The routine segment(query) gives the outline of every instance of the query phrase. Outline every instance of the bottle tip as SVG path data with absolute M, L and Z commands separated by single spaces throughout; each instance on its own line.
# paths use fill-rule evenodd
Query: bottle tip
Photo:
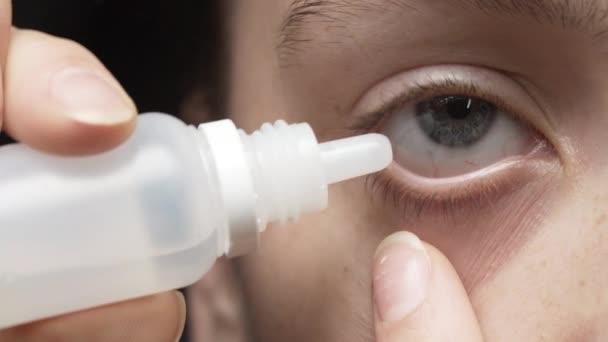
M 325 174 L 327 185 L 377 172 L 382 170 L 389 166 L 393 158 L 391 145 L 389 139 L 385 136 L 380 134 L 373 133 L 332 141 L 320 144 L 321 158 L 325 170 Z

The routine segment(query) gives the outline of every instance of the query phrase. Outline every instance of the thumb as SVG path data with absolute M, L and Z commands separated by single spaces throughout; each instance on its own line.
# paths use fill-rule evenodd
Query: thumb
M 378 248 L 375 256 L 373 282 L 376 338 L 378 342 L 415 342 L 464 341 L 474 342 L 483 340 L 479 326 L 466 292 L 457 274 L 445 256 L 432 246 L 422 243 L 416 235 L 408 232 L 398 232 L 385 239 Z

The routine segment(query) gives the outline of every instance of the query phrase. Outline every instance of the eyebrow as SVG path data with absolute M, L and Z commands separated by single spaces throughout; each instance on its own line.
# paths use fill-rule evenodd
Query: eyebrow
M 541 24 L 548 24 L 557 26 L 567 30 L 573 30 L 590 33 L 594 40 L 599 39 L 608 34 L 608 7 L 597 0 L 447 0 L 442 0 L 446 3 L 461 7 L 465 9 L 475 9 L 487 15 L 517 17 L 528 17 Z M 290 5 L 286 16 L 280 28 L 277 48 L 281 56 L 297 50 L 297 46 L 315 39 L 302 34 L 308 25 L 315 23 L 324 23 L 334 28 L 344 28 L 348 26 L 350 20 L 355 20 L 370 12 L 384 12 L 392 10 L 403 10 L 418 11 L 415 0 L 294 0 Z

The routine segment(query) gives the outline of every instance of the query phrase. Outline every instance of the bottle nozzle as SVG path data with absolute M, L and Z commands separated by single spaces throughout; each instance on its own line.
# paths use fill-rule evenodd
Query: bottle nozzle
M 388 138 L 379 134 L 369 134 L 337 140 L 319 144 L 310 126 L 304 123 L 289 125 L 283 121 L 264 125 L 258 130 L 250 134 L 237 130 L 231 121 L 226 120 L 204 124 L 198 128 L 204 132 L 216 164 L 215 168 L 224 205 L 229 213 L 228 223 L 230 228 L 224 249 L 229 251 L 230 256 L 240 255 L 256 247 L 258 231 L 263 231 L 268 223 L 276 222 L 281 223 L 296 219 L 303 213 L 317 212 L 326 208 L 328 204 L 328 185 L 379 171 L 387 167 L 392 162 L 392 148 Z
M 331 184 L 335 183 L 380 171 L 388 166 L 391 162 L 393 158 L 391 144 L 387 137 L 379 134 L 368 134 L 357 136 L 323 143 L 319 145 L 322 164 L 323 164 L 326 183 Z

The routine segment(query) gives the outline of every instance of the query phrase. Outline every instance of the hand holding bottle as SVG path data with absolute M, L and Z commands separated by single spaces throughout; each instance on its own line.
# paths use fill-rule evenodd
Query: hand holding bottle
M 136 110 L 134 104 L 115 79 L 91 53 L 76 43 L 37 32 L 11 27 L 11 3 L 7 0 L 1 0 L 0 5 L 0 60 L 2 80 L 0 123 L 1 130 L 15 139 L 36 149 L 54 154 L 69 155 L 95 154 L 115 147 L 129 136 L 135 124 Z M 73 341 L 170 341 L 181 332 L 185 316 L 183 297 L 176 293 L 166 293 L 65 316 L 0 331 L 0 341 L 39 341 L 52 340 Z M 24 302 L 23 307 L 37 305 L 33 302 Z M 0 310 L 8 309 L 0 303 Z M 11 165 L 0 165 L 3 169 Z

